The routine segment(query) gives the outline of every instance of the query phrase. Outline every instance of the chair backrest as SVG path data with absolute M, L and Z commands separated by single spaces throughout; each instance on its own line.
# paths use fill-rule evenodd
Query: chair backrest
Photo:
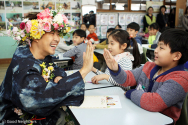
M 187 95 L 184 101 L 181 112 L 180 117 L 176 123 L 176 125 L 188 125 L 188 92 Z

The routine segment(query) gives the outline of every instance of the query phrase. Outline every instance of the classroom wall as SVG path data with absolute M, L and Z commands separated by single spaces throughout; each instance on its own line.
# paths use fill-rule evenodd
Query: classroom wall
M 186 3 L 186 0 L 178 0 L 176 1 L 176 19 L 175 19 L 175 26 L 178 27 L 180 25 L 181 26 L 181 22 L 180 21 L 181 21 L 182 15 L 179 15 L 181 13 L 179 12 L 180 11 L 180 9 L 183 9 L 183 14 L 184 14 L 186 8 L 186 5 L 187 3 Z M 185 3 L 186 3 L 186 4 Z
M 16 49 L 17 45 L 16 41 L 11 38 L 12 37 L 2 36 L 4 37 L 0 37 L 0 59 L 12 58 L 13 55 Z

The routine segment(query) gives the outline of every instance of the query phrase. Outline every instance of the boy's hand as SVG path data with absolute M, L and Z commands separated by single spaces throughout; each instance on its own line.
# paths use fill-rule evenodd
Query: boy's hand
M 93 44 L 93 49 L 95 49 L 96 45 L 97 44 Z
M 62 77 L 61 76 L 57 76 L 54 80 L 55 83 L 58 83 L 60 79 L 61 81 Z
M 110 69 L 115 72 L 119 71 L 118 70 L 118 64 L 108 50 L 105 48 L 104 50 L 104 54 L 103 55 L 107 65 L 109 69 Z

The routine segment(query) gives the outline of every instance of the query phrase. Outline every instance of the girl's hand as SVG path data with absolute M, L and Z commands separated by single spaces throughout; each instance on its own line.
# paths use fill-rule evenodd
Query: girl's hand
M 87 45 L 86 52 L 83 53 L 83 66 L 80 70 L 80 75 L 81 73 L 82 78 L 86 78 L 84 77 L 92 70 L 93 64 L 93 47 L 91 43 L 91 41 L 88 41 Z
M 96 84 L 100 84 L 97 82 L 105 79 L 104 76 L 104 74 L 100 74 L 102 75 L 97 75 L 95 76 L 91 79 L 92 83 Z
M 55 83 L 58 83 L 60 79 L 61 81 L 62 77 L 61 76 L 57 76 L 54 80 Z
M 92 70 L 95 74 L 97 71 L 97 69 L 93 67 L 92 66 Z
M 110 69 L 115 72 L 119 71 L 118 70 L 118 64 L 108 50 L 105 48 L 104 50 L 104 54 L 103 55 L 107 65 L 109 69 Z

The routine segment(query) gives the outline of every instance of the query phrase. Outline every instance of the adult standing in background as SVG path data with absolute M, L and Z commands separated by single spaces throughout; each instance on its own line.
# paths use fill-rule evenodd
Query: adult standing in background
M 188 7 L 186 7 L 185 13 L 183 17 L 182 18 L 182 24 L 186 31 L 188 32 Z
M 170 10 L 169 19 L 169 27 L 174 28 L 175 28 L 175 18 L 176 8 L 174 8 Z
M 156 22 L 156 18 L 157 17 L 153 16 L 153 7 L 150 6 L 149 8 L 148 6 L 147 13 L 143 18 L 143 22 L 144 24 L 143 31 L 146 33 L 148 33 L 148 26 L 151 25 L 151 24 Z
M 160 28 L 160 32 L 164 27 L 167 27 L 168 26 L 167 22 L 168 24 L 168 16 L 166 13 L 165 15 L 166 7 L 167 6 L 163 5 L 160 7 L 160 12 L 157 16 L 157 18 L 156 22 L 157 22 Z
M 92 25 L 96 26 L 96 20 L 95 15 L 93 10 L 92 9 L 89 13 L 89 24 L 94 24 Z

